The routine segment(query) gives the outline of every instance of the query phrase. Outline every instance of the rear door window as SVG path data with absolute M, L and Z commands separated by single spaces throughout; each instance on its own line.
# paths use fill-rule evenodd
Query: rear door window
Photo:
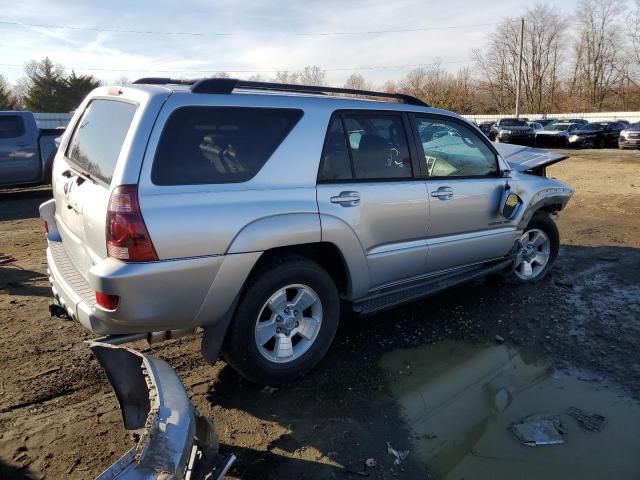
M 302 116 L 302 110 L 259 108 L 229 107 L 208 107 L 195 106 L 179 108 L 171 114 L 165 126 L 157 148 L 152 169 L 152 181 L 157 185 L 178 185 L 232 183 L 247 181 L 257 174 Z
M 76 127 L 66 152 L 67 158 L 81 169 L 95 177 L 109 184 L 112 178 L 121 149 L 135 113 L 137 106 L 127 102 L 112 100 L 93 100 L 88 105 Z
M 24 124 L 23 120 L 20 116 L 16 115 L 7 115 L 5 116 L 0 116 L 0 139 L 5 139 L 18 138 L 22 136 L 25 132 Z

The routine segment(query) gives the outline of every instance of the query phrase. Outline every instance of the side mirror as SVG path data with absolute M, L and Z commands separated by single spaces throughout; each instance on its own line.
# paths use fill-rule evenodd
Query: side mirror
M 512 220 L 516 218 L 523 205 L 523 201 L 516 193 L 512 192 L 510 186 L 507 184 L 505 187 L 504 192 L 501 199 L 499 209 L 501 216 L 508 220 Z

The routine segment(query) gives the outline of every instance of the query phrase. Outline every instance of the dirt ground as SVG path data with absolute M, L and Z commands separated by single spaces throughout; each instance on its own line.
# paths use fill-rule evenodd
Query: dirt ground
M 330 353 L 314 371 L 296 383 L 272 391 L 247 383 L 221 361 L 210 367 L 199 358 L 199 339 L 181 339 L 149 348 L 144 342 L 136 345 L 163 358 L 178 370 L 198 409 L 215 419 L 224 449 L 237 453 L 238 461 L 228 478 L 297 479 L 351 478 L 343 469 L 362 470 L 363 460 L 373 456 L 379 465 L 368 472 L 372 478 L 431 478 L 430 470 L 411 453 L 400 466 L 394 466 L 386 449 L 387 441 L 399 450 L 411 450 L 414 437 L 401 406 L 388 385 L 393 373 L 383 371 L 380 358 L 399 349 L 419 347 L 429 349 L 450 341 L 484 346 L 504 340 L 505 345 L 523 348 L 557 368 L 581 368 L 609 382 L 630 398 L 640 401 L 640 151 L 586 150 L 570 152 L 572 158 L 550 168 L 549 174 L 573 185 L 577 193 L 558 220 L 563 247 L 551 276 L 535 286 L 513 287 L 488 279 L 370 318 L 345 318 Z M 100 368 L 82 342 L 91 336 L 75 323 L 48 317 L 50 293 L 46 276 L 44 231 L 36 207 L 50 196 L 47 188 L 0 190 L 0 373 L 0 478 L 92 479 L 134 444 L 123 428 L 116 400 Z M 2 256 L 14 257 L 16 261 L 2 265 Z

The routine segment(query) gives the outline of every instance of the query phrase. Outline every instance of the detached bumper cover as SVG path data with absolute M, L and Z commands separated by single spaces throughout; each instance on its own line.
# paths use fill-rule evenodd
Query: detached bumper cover
M 138 432 L 140 436 L 138 443 L 114 464 L 98 476 L 96 480 L 148 480 L 152 479 L 175 480 L 222 479 L 236 458 L 232 455 L 223 456 L 218 453 L 218 437 L 214 426 L 207 417 L 201 415 L 192 404 L 177 374 L 167 363 L 155 357 L 126 348 L 91 341 L 89 346 L 103 368 L 114 390 L 121 408 L 125 429 Z

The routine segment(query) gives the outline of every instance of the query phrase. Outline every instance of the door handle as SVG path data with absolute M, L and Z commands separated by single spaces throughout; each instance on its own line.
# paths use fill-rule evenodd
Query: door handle
M 335 204 L 339 204 L 344 207 L 350 207 L 358 205 L 360 202 L 360 196 L 358 192 L 352 191 L 342 191 L 338 196 L 334 196 L 330 197 L 330 202 Z
M 452 198 L 453 196 L 453 189 L 449 187 L 441 187 L 436 190 L 431 192 L 431 196 L 437 198 L 441 200 L 447 200 Z

